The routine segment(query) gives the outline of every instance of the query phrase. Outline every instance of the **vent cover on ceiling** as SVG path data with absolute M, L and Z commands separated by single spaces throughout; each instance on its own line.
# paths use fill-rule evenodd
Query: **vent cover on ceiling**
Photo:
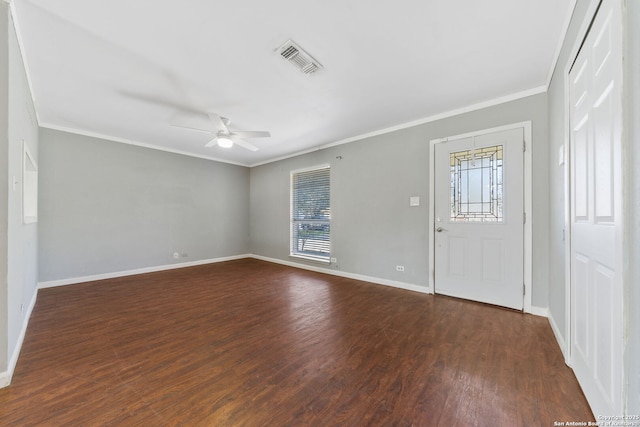
M 277 49 L 278 54 L 295 66 L 304 74 L 311 74 L 322 68 L 322 65 L 291 40 L 289 40 Z

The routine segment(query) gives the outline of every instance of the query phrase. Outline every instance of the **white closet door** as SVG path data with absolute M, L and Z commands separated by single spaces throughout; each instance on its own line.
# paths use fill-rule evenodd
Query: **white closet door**
M 623 198 L 622 151 L 622 104 L 621 100 L 622 66 L 621 10 L 620 0 L 604 0 L 570 74 L 571 130 L 570 152 L 571 192 L 571 364 L 595 415 L 623 415 L 623 364 L 622 235 L 623 229 L 622 202 Z

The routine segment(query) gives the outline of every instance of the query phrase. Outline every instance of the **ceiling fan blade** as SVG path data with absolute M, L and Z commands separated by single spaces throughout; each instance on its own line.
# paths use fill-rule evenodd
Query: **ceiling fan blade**
M 207 113 L 207 114 L 211 120 L 213 122 L 216 129 L 225 133 L 229 133 L 229 130 L 226 123 L 225 122 L 222 117 L 217 114 L 213 113 Z
M 258 147 L 252 144 L 237 137 L 235 136 L 237 135 L 232 135 L 232 139 L 234 143 L 242 147 L 251 151 L 258 151 Z
M 208 133 L 212 133 L 213 132 L 209 129 L 196 128 L 194 127 L 180 125 L 174 124 L 169 124 L 173 127 L 192 130 L 200 132 Z
M 270 132 L 266 131 L 232 131 L 231 134 L 235 136 L 237 136 L 241 138 L 252 138 L 269 137 L 271 136 Z
M 206 148 L 213 147 L 213 146 L 217 145 L 217 135 L 216 137 L 212 139 L 208 142 L 205 145 Z
M 156 95 L 124 90 L 118 90 L 117 92 L 121 95 L 134 100 L 148 104 L 172 109 L 176 111 L 180 111 L 192 115 L 196 114 L 201 116 L 202 112 L 191 106 L 182 102 L 176 101 L 171 98 Z

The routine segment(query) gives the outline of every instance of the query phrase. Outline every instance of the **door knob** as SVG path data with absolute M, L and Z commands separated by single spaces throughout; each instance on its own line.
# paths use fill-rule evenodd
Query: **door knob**
M 436 231 L 439 232 L 447 231 L 447 229 L 445 229 L 442 227 L 438 227 L 437 226 Z

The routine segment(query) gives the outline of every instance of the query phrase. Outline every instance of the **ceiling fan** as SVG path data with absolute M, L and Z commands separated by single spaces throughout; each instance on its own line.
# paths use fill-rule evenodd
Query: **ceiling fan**
M 210 147 L 217 145 L 224 148 L 230 148 L 235 144 L 251 151 L 257 151 L 258 147 L 244 140 L 244 138 L 252 138 L 271 137 L 270 132 L 266 131 L 237 131 L 229 129 L 230 120 L 215 113 L 206 113 L 213 124 L 213 129 L 203 129 L 187 126 L 175 125 L 173 126 L 209 133 L 214 136 L 204 147 Z

